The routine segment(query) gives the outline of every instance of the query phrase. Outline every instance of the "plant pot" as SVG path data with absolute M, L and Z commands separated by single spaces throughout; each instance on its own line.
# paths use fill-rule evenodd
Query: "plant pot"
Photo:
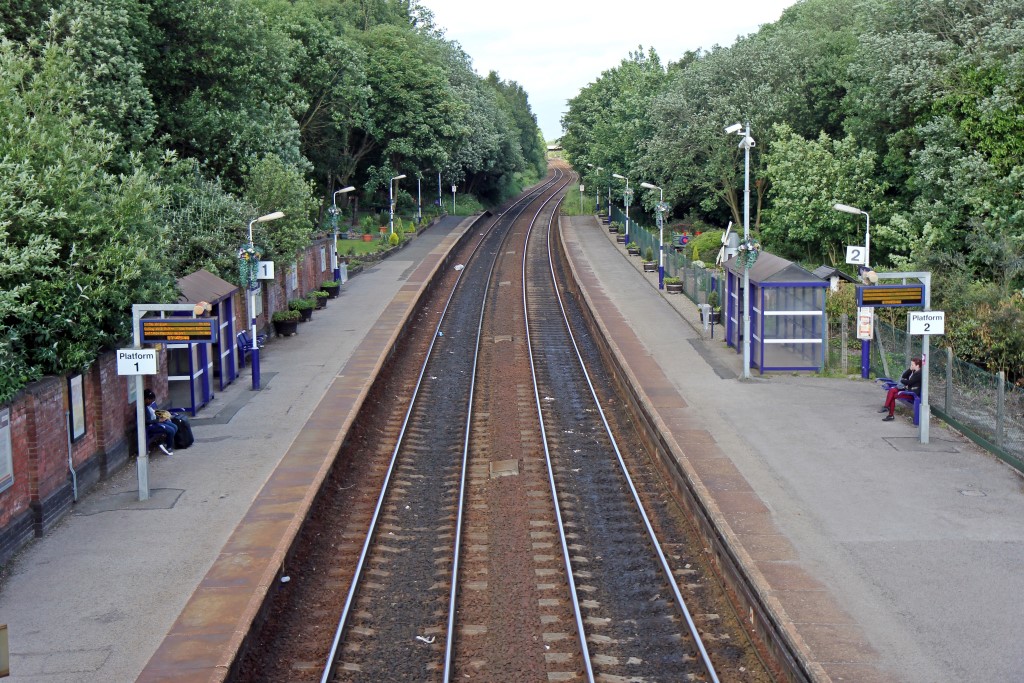
M 668 293 L 682 293 L 683 289 L 683 283 L 666 283 L 665 288 Z
M 314 308 L 308 308 L 306 309 L 301 309 L 299 310 L 301 317 L 299 322 L 308 322 L 312 317 Z
M 316 297 L 315 308 L 316 310 L 323 309 L 327 308 L 327 301 L 328 297 Z
M 609 225 L 609 232 L 612 233 L 616 233 L 617 231 L 617 227 L 612 225 Z
M 617 234 L 616 237 L 616 242 L 621 244 L 625 244 L 626 242 L 626 235 L 624 234 Z
M 640 255 L 640 251 L 637 247 L 637 249 L 627 249 L 629 255 L 634 256 L 638 256 Z
M 657 262 L 653 261 L 646 261 L 642 263 L 644 272 L 657 272 Z
M 374 240 L 372 234 L 363 234 L 362 239 L 362 241 L 366 242 L 370 242 Z
M 298 321 L 273 321 L 272 323 L 277 336 L 289 336 L 297 334 Z
M 328 298 L 332 299 L 338 297 L 340 292 L 340 286 L 329 287 L 321 286 L 321 291 L 327 292 Z

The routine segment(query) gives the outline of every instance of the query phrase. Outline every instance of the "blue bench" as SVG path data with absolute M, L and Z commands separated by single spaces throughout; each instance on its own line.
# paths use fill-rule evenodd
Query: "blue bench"
M 921 397 L 917 393 L 907 390 L 901 390 L 896 395 L 896 401 L 904 404 L 913 409 L 913 425 L 919 425 Z M 875 381 L 881 383 L 884 391 L 888 392 L 889 390 L 898 386 L 899 382 L 886 377 L 879 377 Z
M 248 332 L 243 330 L 236 335 L 239 359 L 239 368 L 245 367 L 247 360 L 251 354 L 252 346 L 252 342 Z M 257 349 L 263 349 L 267 339 L 267 335 L 257 335 Z

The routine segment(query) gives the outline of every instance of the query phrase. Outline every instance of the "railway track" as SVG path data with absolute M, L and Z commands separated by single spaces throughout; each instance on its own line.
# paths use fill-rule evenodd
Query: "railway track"
M 564 315 L 558 294 L 559 265 L 549 263 L 547 241 L 561 190 L 573 179 L 557 167 L 547 182 L 521 201 L 506 207 L 460 246 L 460 272 L 450 268 L 420 311 L 405 345 L 380 377 L 304 529 L 291 574 L 303 576 L 275 598 L 260 633 L 249 644 L 237 681 L 398 681 L 717 680 L 707 660 L 726 663 L 730 680 L 762 683 L 771 677 L 751 670 L 752 656 L 739 619 L 718 618 L 728 605 L 700 558 L 702 547 L 689 547 L 679 512 L 635 436 L 570 300 Z M 682 609 L 679 583 L 702 601 L 694 620 Z M 652 527 L 670 529 L 670 550 L 657 552 Z M 690 627 L 711 628 L 710 657 Z M 629 467 L 638 470 L 636 489 L 622 478 Z M 635 505 L 640 499 L 653 511 L 651 525 Z M 606 420 L 596 397 L 616 405 Z

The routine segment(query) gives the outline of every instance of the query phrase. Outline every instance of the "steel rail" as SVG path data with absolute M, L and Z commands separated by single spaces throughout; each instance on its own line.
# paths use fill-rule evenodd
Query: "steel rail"
M 447 299 L 427 350 L 397 438 L 368 529 L 341 615 L 339 619 L 321 678 L 321 683 L 328 683 L 334 674 L 337 663 L 337 656 L 369 553 L 388 491 L 409 422 L 411 418 L 434 347 L 446 315 L 465 272 L 465 268 L 459 273 Z M 527 206 L 537 194 L 542 194 L 556 184 L 561 178 L 557 172 L 552 179 L 514 204 Z M 472 259 L 483 243 L 482 239 L 474 248 L 467 260 Z M 488 229 L 492 230 L 499 222 L 497 218 Z
M 500 245 L 495 251 L 486 277 L 477 327 L 477 333 L 471 372 L 467 414 L 466 418 L 456 518 L 456 531 L 454 537 L 454 550 L 447 625 L 444 665 L 442 681 L 446 683 L 451 679 L 452 651 L 454 647 L 456 606 L 458 583 L 458 575 L 461 553 L 461 535 L 462 531 L 467 469 L 473 412 L 472 408 L 479 360 L 480 345 L 485 313 L 488 305 L 487 296 L 490 290 L 493 273 L 502 250 Z M 559 168 L 549 184 L 545 185 L 542 191 L 535 194 L 541 196 L 557 183 L 562 173 Z M 511 222 L 519 218 L 529 205 L 538 198 L 531 196 Z M 509 238 L 508 231 L 502 239 L 502 243 Z
M 718 683 L 719 679 L 680 590 L 676 580 L 647 514 L 619 448 L 599 398 L 594 387 L 573 333 L 557 283 L 550 238 L 553 220 L 548 223 L 548 263 L 556 297 L 567 331 L 592 397 L 615 453 L 622 472 L 628 485 L 649 537 L 653 545 L 666 578 L 673 591 L 677 604 L 688 626 L 691 635 L 700 653 L 703 664 L 713 682 Z
M 524 244 L 522 264 L 523 276 L 522 288 L 525 326 L 525 336 L 541 439 L 548 475 L 548 479 L 562 553 L 563 561 L 565 565 L 570 599 L 572 606 L 587 683 L 594 683 L 594 673 L 586 637 L 586 631 L 577 592 L 563 519 L 554 478 L 554 469 L 549 448 L 547 432 L 544 422 L 531 337 L 527 287 L 527 267 L 528 245 L 533 226 L 544 205 L 538 209 L 527 235 Z M 557 214 L 564 196 L 563 194 L 556 203 L 549 224 Z M 570 180 L 563 185 L 561 189 L 569 184 Z

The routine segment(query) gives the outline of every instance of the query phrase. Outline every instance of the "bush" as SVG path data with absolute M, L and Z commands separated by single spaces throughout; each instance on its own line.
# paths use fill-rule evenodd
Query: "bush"
M 633 241 L 630 241 L 626 246 L 627 250 L 632 250 L 639 249 L 639 247 L 637 243 Z
M 289 309 L 295 311 L 299 311 L 311 309 L 315 307 L 315 303 L 309 299 L 301 298 L 297 298 L 289 301 Z
M 330 296 L 328 292 L 321 290 L 315 290 L 311 292 L 308 298 L 318 299 L 321 298 L 326 298 Z
M 340 287 L 340 282 L 333 280 L 325 281 L 320 284 L 321 288 L 334 289 Z
M 378 221 L 376 217 L 372 214 L 365 214 L 360 221 L 360 225 L 362 228 L 364 234 L 370 234 L 377 225 Z
M 720 305 L 719 302 L 719 296 L 717 290 L 712 290 L 708 295 L 707 299 L 707 303 L 714 309 L 718 309 Z
M 272 322 L 293 322 L 297 321 L 302 317 L 298 310 L 289 310 L 277 311 L 272 314 L 271 319 Z
M 398 229 L 396 225 L 396 231 L 392 233 L 388 239 L 389 245 L 393 247 L 398 246 L 401 242 L 400 231 L 399 233 Z
M 650 262 L 654 260 L 654 253 L 652 247 L 647 247 L 644 254 L 644 261 Z
M 682 284 L 681 278 L 677 277 L 673 277 L 665 277 L 663 281 L 665 285 L 673 285 Z

